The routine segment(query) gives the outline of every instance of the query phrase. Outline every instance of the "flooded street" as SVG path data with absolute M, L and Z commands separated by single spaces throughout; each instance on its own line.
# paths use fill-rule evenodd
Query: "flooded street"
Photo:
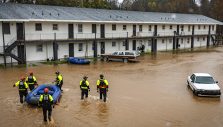
M 166 53 L 159 53 L 156 57 L 149 55 L 142 56 L 139 63 L 103 62 L 99 62 L 85 66 L 64 64 L 58 65 L 40 65 L 35 67 L 21 68 L 15 68 L 0 69 L 0 80 L 1 84 L 0 95 L 1 108 L 0 121 L 0 127 L 26 127 L 30 126 L 37 127 L 51 126 L 62 127 L 102 127 L 106 126 L 111 127 L 161 127 L 223 127 L 223 106 L 222 97 L 218 98 L 198 97 L 194 96 L 191 90 L 187 88 L 186 80 L 188 75 L 194 72 L 206 72 L 211 74 L 219 84 L 223 92 L 223 47 L 219 47 L 207 52 L 179 53 L 180 54 Z M 57 69 L 61 72 L 64 78 L 64 83 L 63 87 L 64 91 L 62 94 L 61 102 L 53 109 L 52 117 L 54 122 L 47 125 L 43 123 L 43 117 L 41 108 L 30 106 L 26 104 L 22 105 L 19 102 L 18 89 L 11 86 L 22 76 L 32 70 L 39 84 L 49 84 L 54 80 Z M 109 83 L 108 101 L 106 104 L 98 99 L 98 94 L 96 91 L 96 81 L 102 72 Z M 83 76 L 87 74 L 91 89 L 89 98 L 84 101 L 80 101 L 80 93 L 79 82 Z

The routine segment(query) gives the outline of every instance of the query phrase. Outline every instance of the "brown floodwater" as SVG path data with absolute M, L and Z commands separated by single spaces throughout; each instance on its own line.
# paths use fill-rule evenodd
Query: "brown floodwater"
M 194 72 L 207 72 L 214 76 L 215 79 L 219 81 L 219 85 L 223 90 L 223 46 L 206 51 L 198 52 L 171 53 L 159 53 L 155 56 L 147 55 L 142 56 L 139 63 L 103 62 L 98 62 L 85 66 L 64 64 L 58 65 L 39 65 L 35 67 L 19 68 L 16 67 L 4 69 L 0 69 L 0 80 L 1 84 L 0 95 L 0 127 L 7 127 L 58 127 L 117 127 L 223 127 L 223 105 L 222 98 L 196 97 L 187 86 L 186 82 L 187 76 Z M 30 71 L 34 72 L 39 84 L 50 84 L 55 78 L 54 71 L 59 70 L 63 75 L 64 81 L 62 97 L 60 102 L 53 110 L 53 121 L 47 124 L 43 123 L 43 117 L 41 108 L 30 106 L 27 104 L 19 104 L 18 89 L 11 86 L 18 80 L 20 76 L 24 75 Z M 96 81 L 102 72 L 109 83 L 108 101 L 105 103 L 99 100 L 96 90 Z M 89 98 L 83 101 L 80 100 L 80 94 L 79 83 L 83 75 L 87 75 L 90 83 L 91 90 Z

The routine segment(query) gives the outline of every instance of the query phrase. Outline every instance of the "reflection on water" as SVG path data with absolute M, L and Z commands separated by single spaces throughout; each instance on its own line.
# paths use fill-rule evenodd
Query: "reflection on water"
M 104 127 L 106 126 L 111 127 L 115 126 L 122 127 L 130 127 L 134 126 L 145 127 L 149 126 L 156 127 L 223 127 L 223 106 L 221 98 L 200 97 L 194 96 L 190 89 L 187 88 L 186 80 L 187 76 L 195 72 L 206 72 L 212 74 L 215 79 L 219 81 L 219 85 L 223 90 L 223 81 L 222 77 L 223 71 L 223 48 L 221 47 L 208 52 L 178 53 L 174 54 L 170 53 L 159 53 L 155 55 L 145 55 L 139 58 L 140 63 L 102 62 L 98 61 L 94 64 L 87 66 L 80 66 L 68 64 L 64 64 L 55 66 L 51 65 L 40 65 L 35 67 L 25 68 L 14 68 L 0 69 L 0 80 L 1 84 L 0 95 L 1 108 L 0 119 L 0 126 L 5 127 L 25 127 L 29 126 L 36 127 L 51 127 L 49 126 L 66 127 L 74 126 L 83 127 Z M 11 86 L 18 80 L 21 75 L 25 75 L 31 69 L 37 78 L 39 84 L 48 83 L 52 82 L 55 78 L 54 72 L 58 70 L 61 72 L 64 78 L 63 95 L 59 104 L 54 107 L 52 115 L 54 122 L 45 124 L 43 122 L 42 109 L 24 104 L 19 104 L 18 90 Z M 99 100 L 96 86 L 96 82 L 102 72 L 109 82 L 109 101 L 105 103 Z M 89 94 L 89 98 L 84 101 L 80 100 L 80 95 L 79 82 L 83 75 L 87 75 L 90 83 L 91 90 Z

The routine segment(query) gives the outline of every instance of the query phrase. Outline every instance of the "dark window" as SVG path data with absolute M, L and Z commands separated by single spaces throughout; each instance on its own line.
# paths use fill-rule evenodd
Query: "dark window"
M 139 25 L 139 30 L 141 33 L 143 28 L 142 25 Z
M 215 28 L 213 24 L 212 26 L 212 30 L 213 32 Z
M 116 46 L 116 42 L 112 42 L 112 47 L 115 47 Z
M 82 24 L 78 24 L 78 32 L 81 33 L 83 32 L 83 25 Z
M 112 24 L 112 30 L 115 31 L 116 29 L 116 24 Z
M 172 25 L 170 25 L 170 29 L 172 29 Z
M 204 76 L 198 76 L 197 75 L 196 80 L 195 82 L 201 84 L 214 84 L 215 82 L 213 78 L 212 77 Z
M 206 29 L 206 26 L 204 25 L 203 29 Z
M 194 83 L 195 77 L 194 73 L 192 76 L 191 74 L 190 80 L 191 78 L 192 83 L 193 81 Z
M 42 52 L 43 50 L 43 46 L 44 45 L 41 44 L 37 45 L 36 50 L 38 52 Z
M 181 25 L 181 31 L 184 31 L 184 27 L 185 26 Z
M 3 23 L 3 30 L 4 34 L 10 34 L 10 23 Z
M 165 43 L 165 41 L 166 40 L 162 39 L 162 43 Z
M 198 29 L 200 30 L 200 25 L 198 25 Z
M 36 31 L 42 31 L 42 24 L 40 23 L 36 23 L 35 26 Z
M 152 30 L 152 26 L 150 24 L 149 26 L 149 31 L 151 31 Z
M 53 30 L 58 30 L 58 24 L 53 24 Z
M 119 52 L 119 55 L 124 55 L 124 53 L 123 52 Z
M 127 29 L 126 25 L 123 25 L 123 30 L 126 30 Z
M 162 25 L 162 29 L 165 30 L 165 25 Z
M 183 44 L 183 38 L 181 38 L 181 44 Z
M 205 41 L 205 37 L 203 37 L 203 41 Z
M 79 43 L 78 47 L 78 51 L 83 51 L 83 43 Z
M 123 46 L 127 45 L 126 44 L 126 41 L 123 41 Z
M 188 27 L 188 31 L 191 31 L 191 26 L 189 25 Z

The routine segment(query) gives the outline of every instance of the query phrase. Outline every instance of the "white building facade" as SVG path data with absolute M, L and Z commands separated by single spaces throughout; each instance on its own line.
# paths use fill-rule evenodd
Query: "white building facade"
M 51 59 L 60 59 L 68 57 L 83 57 L 100 56 L 100 54 L 109 53 L 120 50 L 136 50 L 143 45 L 145 46 L 145 52 L 151 52 L 164 51 L 180 49 L 184 49 L 209 46 L 214 44 L 211 38 L 216 34 L 216 26 L 222 23 L 212 19 L 201 15 L 183 14 L 157 13 L 122 11 L 95 9 L 87 9 L 38 5 L 14 4 L 0 4 L 0 63 L 4 63 L 17 62 L 24 63 L 27 61 L 37 61 Z

